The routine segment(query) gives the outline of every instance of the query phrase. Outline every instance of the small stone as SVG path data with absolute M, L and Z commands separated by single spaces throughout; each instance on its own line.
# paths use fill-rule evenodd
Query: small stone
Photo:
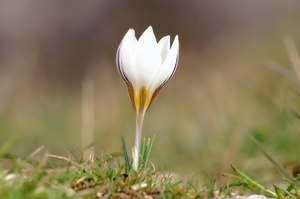
M 270 199 L 268 198 L 263 195 L 251 195 L 246 197 L 248 198 L 246 199 Z

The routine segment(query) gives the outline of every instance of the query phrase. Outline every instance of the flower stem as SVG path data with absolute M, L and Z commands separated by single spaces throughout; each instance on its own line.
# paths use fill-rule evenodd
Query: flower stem
M 136 129 L 135 144 L 133 148 L 133 169 L 136 171 L 138 171 L 139 167 L 139 159 L 140 155 L 141 141 L 142 128 L 144 119 L 145 111 L 137 111 L 136 116 Z

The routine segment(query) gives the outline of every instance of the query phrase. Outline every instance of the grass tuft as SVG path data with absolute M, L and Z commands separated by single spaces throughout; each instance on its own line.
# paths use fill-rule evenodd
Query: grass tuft
M 122 140 L 123 158 L 121 154 L 105 155 L 99 158 L 94 157 L 93 150 L 87 159 L 79 158 L 64 157 L 46 153 L 41 157 L 42 146 L 23 159 L 11 155 L 13 164 L 9 170 L 0 169 L 0 198 L 17 199 L 25 198 L 32 199 L 59 199 L 57 198 L 76 199 L 82 198 L 89 199 L 94 199 L 99 198 L 103 199 L 128 198 L 190 198 L 205 198 L 213 193 L 214 187 L 214 183 L 212 183 L 210 188 L 201 187 L 191 179 L 184 183 L 174 174 L 158 172 L 152 167 L 148 167 L 149 159 L 151 152 L 154 138 L 144 140 L 141 152 L 142 159 L 139 171 L 135 172 L 132 168 L 131 161 L 126 150 L 126 144 L 122 136 Z M 57 164 L 62 161 L 64 166 L 60 167 L 56 166 L 55 160 Z M 42 158 L 36 161 L 38 156 Z

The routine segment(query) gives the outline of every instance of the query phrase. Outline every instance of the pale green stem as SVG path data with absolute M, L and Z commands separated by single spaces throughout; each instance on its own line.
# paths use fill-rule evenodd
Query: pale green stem
M 136 116 L 136 129 L 135 144 L 133 148 L 133 168 L 136 172 L 138 170 L 139 164 L 140 152 L 141 144 L 141 140 L 142 128 L 144 119 L 145 111 L 137 111 Z

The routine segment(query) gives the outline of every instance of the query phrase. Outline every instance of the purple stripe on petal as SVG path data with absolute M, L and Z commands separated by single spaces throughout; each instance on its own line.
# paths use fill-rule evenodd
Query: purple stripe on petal
M 122 62 L 120 56 L 120 50 L 122 43 L 121 43 L 117 51 L 117 61 L 116 59 L 117 65 L 116 63 L 119 72 L 123 80 L 124 80 L 126 84 L 131 85 L 131 83 L 128 78 L 127 78 L 125 74 L 122 66 Z
M 161 89 L 173 76 L 177 68 L 178 63 L 179 59 L 179 54 L 178 52 L 176 59 L 175 65 L 171 74 L 159 87 L 158 89 Z
M 121 67 L 120 52 L 120 48 L 122 44 L 120 44 L 120 46 L 118 48 L 117 53 L 117 57 L 116 62 L 118 63 L 116 63 L 118 70 L 122 77 L 123 75 L 122 74 Z

